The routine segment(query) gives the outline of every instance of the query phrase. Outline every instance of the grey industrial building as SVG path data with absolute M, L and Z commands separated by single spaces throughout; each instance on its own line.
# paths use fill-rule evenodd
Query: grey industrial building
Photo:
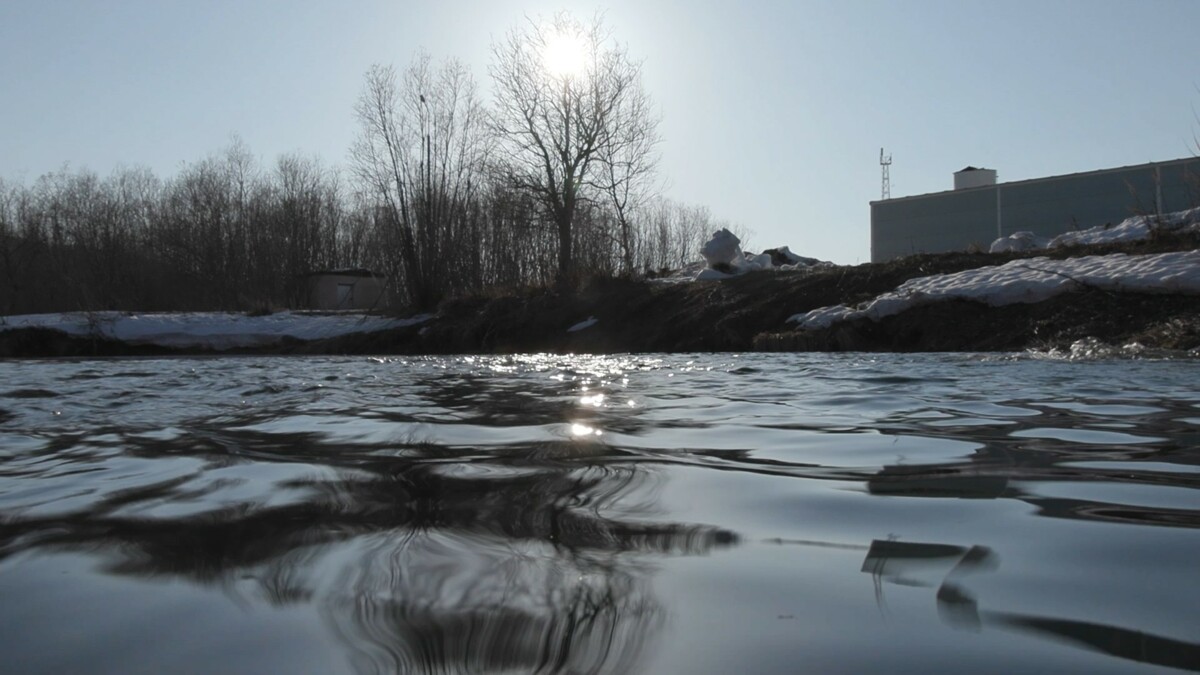
M 1167 213 L 1200 206 L 1200 158 L 1175 160 L 997 184 L 995 170 L 968 167 L 954 174 L 954 190 L 871 202 L 871 261 L 880 262 L 911 254 L 967 250 L 975 246 L 986 250 L 993 240 L 1024 230 L 1045 237 L 1106 224 L 1115 224 L 1132 215 Z

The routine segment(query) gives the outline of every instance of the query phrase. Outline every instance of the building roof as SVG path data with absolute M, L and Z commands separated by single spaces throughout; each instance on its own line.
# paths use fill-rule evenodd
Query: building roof
M 926 193 L 891 198 L 884 200 L 870 200 L 870 204 L 893 202 L 927 197 L 941 194 L 1007 186 L 1012 185 L 1054 180 L 1066 178 L 1100 174 L 1135 169 L 1149 169 L 1180 164 L 1200 163 L 1200 158 L 1193 157 L 1116 167 L 1036 178 L 1005 182 L 967 188 L 949 189 Z M 968 166 L 964 171 L 972 169 L 979 170 L 974 167 Z

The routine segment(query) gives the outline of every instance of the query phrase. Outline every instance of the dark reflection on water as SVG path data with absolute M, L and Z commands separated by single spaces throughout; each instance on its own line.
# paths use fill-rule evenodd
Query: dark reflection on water
M 1162 401 L 1154 408 L 1125 405 L 1139 428 L 1152 430 L 1153 436 L 1139 436 L 1126 429 L 1128 422 L 1120 424 L 1120 431 L 1098 430 L 1098 426 L 1114 425 L 1113 417 L 1062 410 L 1058 406 L 1015 400 L 1006 404 L 1038 413 L 1034 416 L 1014 416 L 1007 425 L 987 429 L 980 425 L 957 427 L 949 423 L 922 434 L 983 444 L 962 462 L 941 464 L 935 471 L 926 466 L 886 466 L 866 482 L 872 494 L 910 497 L 1003 498 L 1018 499 L 1037 506 L 1039 516 L 1195 528 L 1200 527 L 1200 511 L 1190 499 L 1180 503 L 1188 508 L 1130 504 L 1116 504 L 1095 500 L 1042 496 L 1035 490 L 1024 490 L 1021 485 L 1034 481 L 1053 481 L 1174 487 L 1192 489 L 1200 487 L 1200 437 L 1196 430 L 1199 420 L 1187 421 L 1197 410 L 1194 401 Z M 889 428 L 886 421 L 880 429 L 892 433 L 904 433 L 913 427 Z M 1105 407 L 1121 409 L 1117 403 Z M 1084 410 L 1098 406 L 1080 405 Z M 1147 465 L 1159 461 L 1157 468 Z
M 22 672 L 154 672 L 206 654 L 206 670 L 232 672 L 767 672 L 1020 670 L 1118 672 L 1137 666 L 1200 669 L 1194 569 L 1200 553 L 1200 396 L 1193 362 L 1064 362 L 966 357 L 860 357 L 844 356 L 503 357 L 442 359 L 232 359 L 0 364 L 0 597 L 0 645 Z M 783 630 L 797 622 L 803 639 Z
M 884 603 L 882 582 L 911 586 L 931 587 L 930 579 L 937 579 L 935 597 L 939 616 L 946 624 L 958 629 L 979 632 L 984 625 L 1024 631 L 1043 637 L 1070 642 L 1128 660 L 1200 672 L 1200 643 L 1172 639 L 1122 627 L 1091 622 L 1000 612 L 981 612 L 974 594 L 966 587 L 965 576 L 997 569 L 1000 560 L 989 548 L 980 546 L 965 547 L 936 544 L 876 540 L 872 542 L 862 565 L 862 571 L 873 575 L 880 603 Z
M 1121 627 L 1081 621 L 997 613 L 989 615 L 989 620 L 999 625 L 1027 631 L 1039 637 L 1047 637 L 1076 644 L 1124 659 L 1184 670 L 1200 671 L 1200 643 L 1176 640 Z

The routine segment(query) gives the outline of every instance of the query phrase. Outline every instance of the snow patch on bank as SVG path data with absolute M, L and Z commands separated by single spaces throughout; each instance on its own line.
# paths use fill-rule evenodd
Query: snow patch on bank
M 1020 252 L 1045 248 L 1050 244 L 1050 239 L 1038 236 L 1028 231 L 1014 233 L 1006 237 L 995 240 L 989 248 L 989 253 Z
M 953 299 L 969 299 L 993 306 L 1040 302 L 1061 293 L 1087 286 L 1109 290 L 1166 293 L 1200 293 L 1200 250 L 1147 255 L 1117 254 L 1054 260 L 1043 257 L 1010 261 L 1003 265 L 978 268 L 954 273 L 911 279 L 893 291 L 882 295 L 858 307 L 832 306 L 794 315 L 787 320 L 802 329 L 826 328 L 838 322 L 866 318 L 876 321 L 922 304 Z
M 589 316 L 589 318 L 583 321 L 577 323 L 568 328 L 566 332 L 572 333 L 587 329 L 599 322 L 594 316 Z
M 1155 230 L 1173 232 L 1200 231 L 1200 207 L 1188 210 L 1170 213 L 1159 216 L 1133 216 L 1114 226 L 1103 225 L 1076 232 L 1065 233 L 1051 239 L 1037 236 L 1030 232 L 1018 232 L 996 240 L 991 245 L 988 251 L 993 253 L 1073 246 L 1139 241 L 1148 238 Z
M 287 338 L 309 341 L 346 335 L 392 329 L 423 323 L 432 317 L 426 314 L 404 319 L 345 313 L 331 314 L 310 314 L 285 311 L 263 316 L 251 316 L 235 313 L 160 313 L 146 314 L 111 312 L 35 314 L 0 317 L 0 331 L 23 328 L 42 328 L 58 330 L 72 336 L 106 338 L 134 344 L 143 344 L 177 348 L 207 348 L 217 350 L 264 346 L 278 343 Z

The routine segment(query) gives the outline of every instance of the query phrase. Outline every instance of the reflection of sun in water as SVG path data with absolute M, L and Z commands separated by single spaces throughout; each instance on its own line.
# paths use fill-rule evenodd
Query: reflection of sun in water
M 571 434 L 576 437 L 597 436 L 601 436 L 603 432 L 601 430 L 579 423 L 573 423 L 571 426 Z
M 587 48 L 582 36 L 555 32 L 549 36 L 544 47 L 543 54 L 544 65 L 550 74 L 557 77 L 572 77 L 582 73 L 586 64 Z

